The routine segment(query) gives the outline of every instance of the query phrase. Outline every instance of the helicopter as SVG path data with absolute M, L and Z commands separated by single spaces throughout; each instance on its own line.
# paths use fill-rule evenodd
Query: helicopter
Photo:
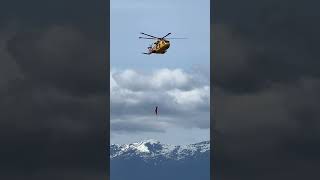
M 172 33 L 167 33 L 166 35 L 162 37 L 158 37 L 154 36 L 141 32 L 142 35 L 148 36 L 150 37 L 139 37 L 139 39 L 156 39 L 156 42 L 155 42 L 148 47 L 148 52 L 144 52 L 143 54 L 149 55 L 154 53 L 155 54 L 163 54 L 167 52 L 167 50 L 170 46 L 170 41 L 167 39 L 187 39 L 185 38 L 165 38 L 171 34 Z

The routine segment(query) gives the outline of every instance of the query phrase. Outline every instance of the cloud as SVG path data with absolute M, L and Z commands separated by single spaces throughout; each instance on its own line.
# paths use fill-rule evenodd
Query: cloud
M 52 178 L 50 169 L 56 169 L 55 173 L 60 177 L 66 174 L 71 178 L 82 176 L 78 173 L 67 173 L 76 170 L 81 173 L 86 168 L 86 180 L 90 176 L 94 178 L 101 177 L 102 172 L 105 173 L 106 166 L 106 159 L 100 157 L 107 157 L 105 152 L 106 136 L 105 132 L 108 127 L 106 121 L 107 100 L 105 96 L 107 89 L 105 85 L 107 81 L 103 55 L 103 46 L 79 27 L 71 25 L 54 25 L 43 27 L 36 27 L 23 31 L 19 30 L 14 26 L 8 25 L 7 29 L 0 31 L 1 72 L 0 85 L 0 99 L 1 138 L 2 145 L 1 154 L 5 154 L 0 165 L 6 173 L 1 174 L 2 179 L 10 179 L 13 175 L 18 179 L 48 179 Z M 32 175 L 36 168 L 39 175 Z M 40 173 L 46 171 L 49 173 Z M 41 171 L 39 168 L 41 163 Z
M 318 93 L 319 87 L 319 54 L 316 49 L 319 39 L 319 24 L 314 23 L 319 14 L 315 7 L 317 3 L 313 4 L 305 3 L 301 4 L 296 1 L 261 1 L 257 2 L 252 0 L 239 1 L 229 0 L 214 3 L 214 24 L 211 24 L 213 61 L 211 70 L 212 74 L 211 82 L 214 86 L 213 92 L 214 116 L 214 127 L 217 132 L 214 139 L 217 146 L 215 153 L 215 173 L 218 179 L 299 179 L 318 174 L 313 166 L 318 166 L 320 157 L 318 153 L 320 135 L 318 130 L 320 126 L 317 120 L 320 116 L 319 111 L 319 97 Z
M 108 17 L 106 13 L 108 6 L 108 1 L 93 0 L 89 2 L 84 0 L 77 0 L 63 1 L 59 0 L 46 2 L 35 0 L 25 2 L 12 1 L 4 2 L 0 9 L 0 106 L 1 110 L 0 117 L 0 123 L 1 159 L 0 166 L 3 171 L 0 175 L 0 179 L 24 179 L 28 180 L 53 179 L 101 179 L 106 178 L 108 167 L 106 150 L 105 146 L 109 140 L 107 131 L 109 127 L 107 121 L 108 99 L 106 95 L 109 90 L 107 86 L 108 67 L 106 61 L 108 46 L 106 42 L 108 34 Z
M 186 72 L 181 69 L 159 69 L 149 73 L 144 73 L 129 69 L 117 71 L 113 70 L 110 75 L 111 101 L 111 132 L 122 131 L 165 131 L 165 128 L 172 126 L 178 126 L 204 128 L 209 128 L 209 110 L 210 88 L 209 84 L 194 83 L 198 77 Z M 160 115 L 157 119 L 154 114 L 154 110 L 155 106 L 159 106 L 159 111 Z
M 152 74 L 143 74 L 130 69 L 128 69 L 121 72 L 114 72 L 112 76 L 113 80 L 111 81 L 116 81 L 119 86 L 129 89 L 133 91 L 157 90 L 165 90 L 177 88 L 181 89 L 182 88 L 192 88 L 192 80 L 190 75 L 180 69 L 168 70 L 170 69 L 162 69 L 154 71 Z
M 122 133 L 133 132 L 165 132 L 165 129 L 170 126 L 170 124 L 166 122 L 157 122 L 153 120 L 157 118 L 143 117 L 136 117 L 128 116 L 126 120 L 125 118 L 119 119 L 112 119 L 112 131 L 118 131 Z
M 106 93 L 104 92 L 95 92 L 102 89 L 104 81 L 103 75 L 105 70 L 104 63 L 99 56 L 99 46 L 82 32 L 76 28 L 71 26 L 51 26 L 39 32 L 31 32 L 18 33 L 7 41 L 6 47 L 10 55 L 14 58 L 16 63 L 27 78 L 31 78 L 45 86 L 51 86 L 63 89 L 67 91 L 77 92 L 81 94 L 96 93 Z M 100 59 L 96 61 L 92 61 L 92 59 Z M 91 63 L 88 62 L 91 58 Z M 75 74 L 78 76 L 75 78 Z
M 283 84 L 274 84 L 270 87 L 260 92 L 245 94 L 238 94 L 226 93 L 221 89 L 215 89 L 214 103 L 215 105 L 215 129 L 222 134 L 216 134 L 215 143 L 220 145 L 216 152 L 216 161 L 226 163 L 223 167 L 236 174 L 240 173 L 238 169 L 234 169 L 229 163 L 239 162 L 237 166 L 241 167 L 241 162 L 247 162 L 247 168 L 240 168 L 241 170 L 249 173 L 249 169 L 253 169 L 257 165 L 257 176 L 265 171 L 259 168 L 266 168 L 270 166 L 283 169 L 286 173 L 290 173 L 286 168 L 292 168 L 292 163 L 297 163 L 303 161 L 308 166 L 314 159 L 320 158 L 314 150 L 320 147 L 317 142 L 320 137 L 318 131 L 320 124 L 317 120 L 320 116 L 317 103 L 319 99 L 317 92 L 319 87 L 319 80 L 303 79 L 291 85 Z M 225 177 L 230 175 L 222 174 Z M 250 175 L 253 180 L 254 175 Z M 270 171 L 274 174 L 278 173 Z

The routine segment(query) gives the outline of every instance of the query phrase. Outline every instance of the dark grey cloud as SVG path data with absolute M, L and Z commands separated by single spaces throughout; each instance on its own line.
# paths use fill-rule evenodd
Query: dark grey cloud
M 213 27 L 216 34 L 216 40 L 217 46 L 212 46 L 217 54 L 217 58 L 224 58 L 226 61 L 216 61 L 214 82 L 223 86 L 229 87 L 235 91 L 244 89 L 240 87 L 245 87 L 252 91 L 261 89 L 272 82 L 290 82 L 295 81 L 302 76 L 309 77 L 319 77 L 319 72 L 316 67 L 320 65 L 317 60 L 319 55 L 315 48 L 319 40 L 317 36 L 317 32 L 320 27 L 316 22 L 315 9 L 310 6 L 297 6 L 291 1 L 270 1 L 266 2 L 262 1 L 261 4 L 256 4 L 250 1 L 244 1 L 239 4 L 238 8 L 230 7 L 234 12 L 228 15 L 224 12 L 220 12 L 222 6 L 227 7 L 224 3 L 217 10 L 215 18 L 217 23 Z M 237 17 L 231 14 L 239 14 Z M 234 69 L 235 65 L 240 67 Z M 218 2 L 217 6 L 221 5 Z
M 213 7 L 212 40 L 213 44 L 212 51 L 214 60 L 212 64 L 212 83 L 214 87 L 212 94 L 214 107 L 214 127 L 217 132 L 215 140 L 216 147 L 214 155 L 215 161 L 215 174 L 218 179 L 295 179 L 316 177 L 317 171 L 315 167 L 319 165 L 319 156 L 316 152 L 320 146 L 319 121 L 319 94 L 319 63 L 318 42 L 320 37 L 318 33 L 320 26 L 317 22 L 320 14 L 317 9 L 319 2 L 313 1 L 304 2 L 292 1 L 255 1 L 251 0 L 239 1 L 228 0 L 211 3 Z
M 102 47 L 90 38 L 85 36 L 81 31 L 73 27 L 59 26 L 52 26 L 37 32 L 30 32 L 18 33 L 7 41 L 7 47 L 9 54 L 13 57 L 23 73 L 27 78 L 31 78 L 35 81 L 48 86 L 52 86 L 66 90 L 85 94 L 96 93 L 104 94 L 105 70 L 106 70 L 104 58 L 99 58 L 99 52 L 103 51 Z
M 107 113 L 109 100 L 106 96 L 108 92 L 107 39 L 108 6 L 106 1 L 53 1 L 42 2 L 38 1 L 21 2 L 11 1 L 1 5 L 0 17 L 0 106 L 1 110 L 0 117 L 1 161 L 0 165 L 2 170 L 1 179 L 101 179 L 107 176 L 107 159 L 106 146 L 109 140 L 107 131 L 109 127 Z

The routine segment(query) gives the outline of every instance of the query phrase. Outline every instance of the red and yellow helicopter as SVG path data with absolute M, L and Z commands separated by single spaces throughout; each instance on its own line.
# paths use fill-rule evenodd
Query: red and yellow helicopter
M 148 52 L 142 53 L 149 55 L 153 53 L 156 54 L 162 54 L 166 53 L 167 50 L 170 46 L 170 41 L 167 39 L 187 39 L 185 38 L 165 38 L 171 34 L 172 33 L 169 33 L 162 37 L 157 37 L 141 32 L 142 35 L 148 36 L 150 37 L 139 37 L 139 39 L 156 39 L 156 43 L 155 41 L 152 46 L 151 44 L 148 48 Z

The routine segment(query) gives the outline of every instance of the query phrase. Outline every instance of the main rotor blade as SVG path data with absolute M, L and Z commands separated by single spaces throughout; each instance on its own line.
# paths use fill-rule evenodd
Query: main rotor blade
M 158 38 L 153 38 L 143 37 L 139 37 L 139 39 L 156 39 Z
M 167 39 L 189 39 L 187 38 L 164 38 Z
M 169 33 L 167 34 L 161 38 L 164 38 L 170 35 L 172 33 Z
M 159 39 L 159 38 L 145 33 L 141 32 L 141 34 L 155 38 Z

